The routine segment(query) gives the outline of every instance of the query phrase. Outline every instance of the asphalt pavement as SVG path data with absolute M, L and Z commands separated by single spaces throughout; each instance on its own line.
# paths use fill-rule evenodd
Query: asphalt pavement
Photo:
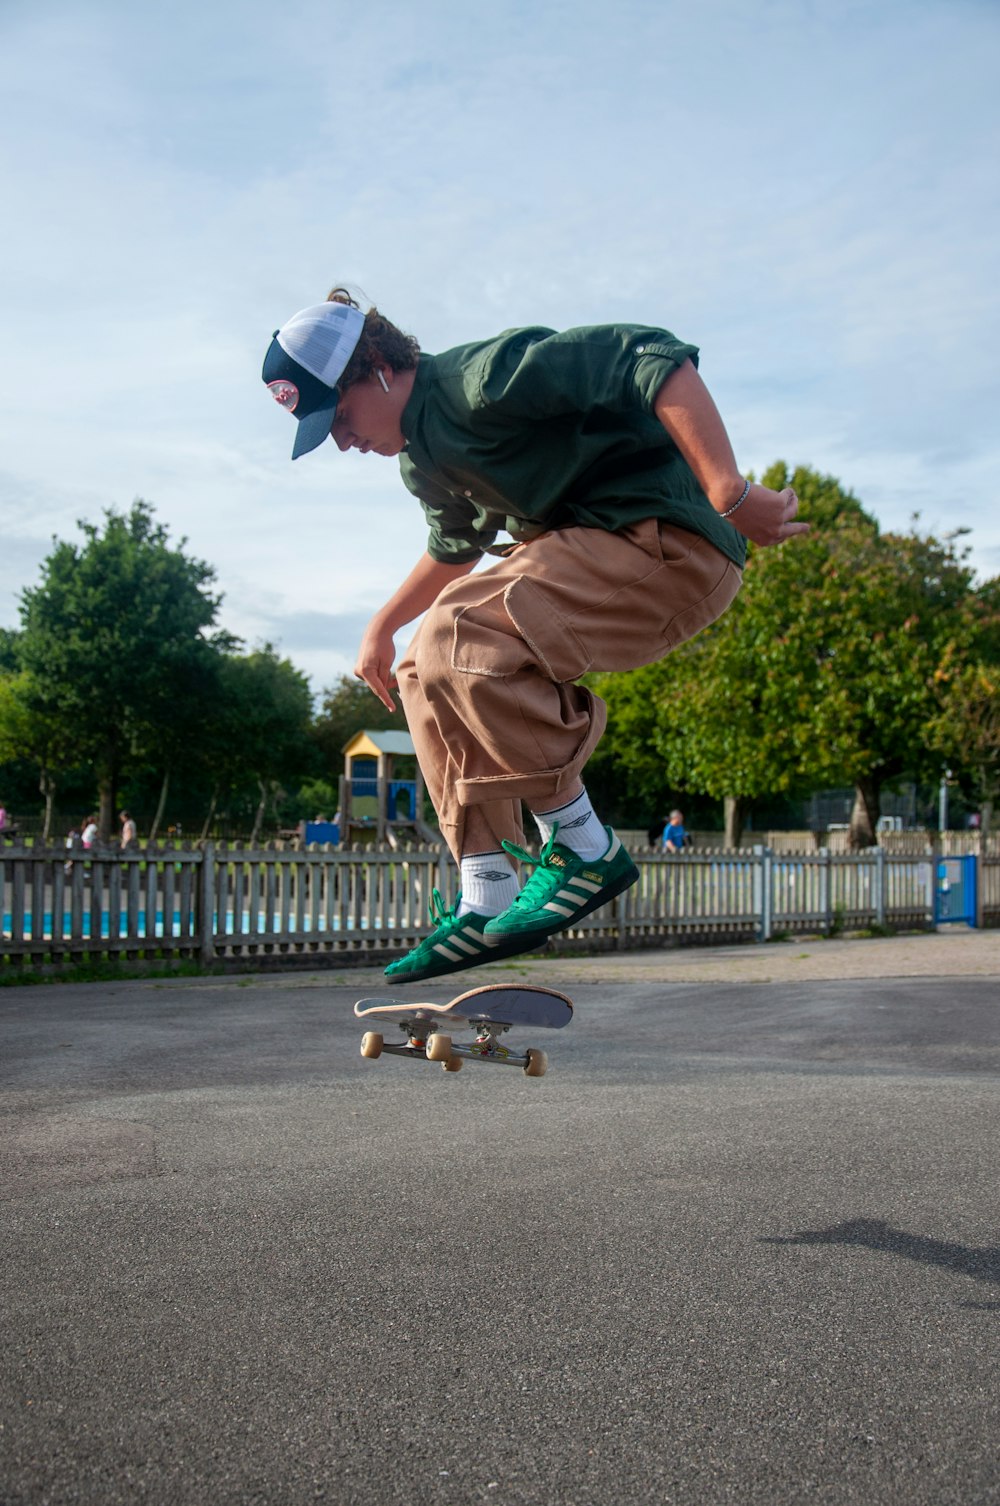
M 471 1063 L 454 1075 L 431 1063 L 361 1058 L 354 998 L 385 990 L 360 973 L 0 989 L 0 1503 L 4 1506 L 230 1506 L 516 1503 L 593 1506 L 627 1503 L 963 1506 L 1000 1501 L 1000 1243 L 997 1232 L 1000 1053 L 998 976 L 746 981 L 673 981 L 667 957 L 621 980 L 574 962 L 572 1027 L 521 1042 L 546 1047 L 548 1076 Z M 518 977 L 516 965 L 463 975 L 462 985 Z M 531 980 L 561 986 L 558 959 L 531 965 Z M 444 1001 L 448 980 L 423 992 Z

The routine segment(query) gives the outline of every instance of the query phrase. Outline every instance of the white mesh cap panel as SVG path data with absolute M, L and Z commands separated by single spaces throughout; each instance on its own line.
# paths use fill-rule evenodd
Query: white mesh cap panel
M 327 302 L 303 310 L 292 316 L 277 334 L 277 341 L 289 356 L 330 388 L 336 385 L 359 340 L 364 322 L 364 313 L 345 304 Z

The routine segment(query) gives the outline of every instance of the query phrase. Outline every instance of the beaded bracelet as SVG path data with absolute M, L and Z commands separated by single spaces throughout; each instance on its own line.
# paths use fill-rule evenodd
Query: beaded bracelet
M 746 499 L 751 489 L 751 484 L 750 480 L 746 480 L 743 491 L 737 501 L 727 510 L 718 515 L 722 518 L 727 518 L 733 515 L 739 509 Z

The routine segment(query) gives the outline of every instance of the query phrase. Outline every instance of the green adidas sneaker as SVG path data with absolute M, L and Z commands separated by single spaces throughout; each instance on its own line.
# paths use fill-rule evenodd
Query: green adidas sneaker
M 556 841 L 558 825 L 537 858 L 505 840 L 502 847 L 521 862 L 537 864 L 535 871 L 510 907 L 485 925 L 484 936 L 500 940 L 517 936 L 539 938 L 570 927 L 583 917 L 633 885 L 639 879 L 639 871 L 611 828 L 605 827 L 609 840 L 608 849 L 600 859 L 585 859 Z
M 470 911 L 461 915 L 457 913 L 460 894 L 451 910 L 446 910 L 439 891 L 435 888 L 432 892 L 430 911 L 431 920 L 438 922 L 434 931 L 405 956 L 386 966 L 385 977 L 397 983 L 408 983 L 469 968 L 532 950 L 533 938 L 519 935 L 508 939 L 490 937 L 484 934 L 489 917 Z

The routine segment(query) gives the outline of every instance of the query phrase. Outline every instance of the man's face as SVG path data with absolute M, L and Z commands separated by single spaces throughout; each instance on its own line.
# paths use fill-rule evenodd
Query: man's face
M 365 380 L 354 384 L 340 397 L 337 414 L 331 427 L 331 435 L 342 452 L 356 447 L 363 454 L 372 452 L 393 457 L 401 452 L 406 442 L 400 426 L 401 406 L 394 382 L 387 393 L 375 375 Z

